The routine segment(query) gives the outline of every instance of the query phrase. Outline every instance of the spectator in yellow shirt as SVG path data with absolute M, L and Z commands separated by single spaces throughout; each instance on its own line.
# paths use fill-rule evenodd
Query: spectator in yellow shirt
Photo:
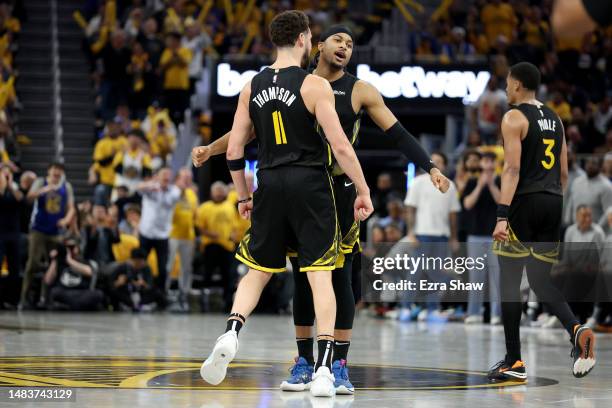
M 503 35 L 511 42 L 514 37 L 514 32 L 518 24 L 518 20 L 511 5 L 500 0 L 492 0 L 482 8 L 481 15 L 481 20 L 484 25 L 485 33 L 489 44 L 494 44 L 499 35 Z
M 152 160 L 150 155 L 143 149 L 143 144 L 146 144 L 146 139 L 143 132 L 139 129 L 131 129 L 127 135 L 127 148 L 123 151 L 119 151 L 115 156 L 113 165 L 115 169 L 116 173 L 117 184 L 125 186 L 128 188 L 130 194 L 134 193 L 137 185 L 145 179 L 152 176 Z
M 204 255 L 204 261 L 205 273 L 209 280 L 217 268 L 223 276 L 224 298 L 226 308 L 230 310 L 235 286 L 235 271 L 232 265 L 232 255 L 236 245 L 232 239 L 235 234 L 236 208 L 226 200 L 228 193 L 228 187 L 222 182 L 218 181 L 211 185 L 211 200 L 204 203 L 198 208 L 196 215 L 196 225 L 202 238 L 202 248 Z
M 116 174 L 115 167 L 115 156 L 127 146 L 127 139 L 121 133 L 121 120 L 116 117 L 113 121 L 108 123 L 105 136 L 96 143 L 94 150 L 93 158 L 94 164 L 90 170 L 89 179 L 91 184 L 97 184 L 94 193 L 94 204 L 99 205 L 107 206 L 113 188 L 115 183 Z
M 170 32 L 166 39 L 166 47 L 161 56 L 160 63 L 160 67 L 163 74 L 163 87 L 165 103 L 170 112 L 170 115 L 175 124 L 181 123 L 183 119 L 183 115 L 189 104 L 189 91 L 190 87 L 189 76 L 189 67 L 192 57 L 191 51 L 187 48 L 181 46 L 181 34 L 174 32 Z
M 161 107 L 159 101 L 155 100 L 147 110 L 147 115 L 141 124 L 141 129 L 146 133 L 144 134 L 149 135 L 153 129 L 154 125 L 156 126 L 159 120 L 163 120 L 166 126 L 167 130 L 172 136 L 176 137 L 177 131 L 176 127 L 170 118 L 169 113 L 167 109 Z
M 568 102 L 564 99 L 563 95 L 559 92 L 555 92 L 552 99 L 546 103 L 547 106 L 557 113 L 557 114 L 565 124 L 566 124 L 572 120 L 571 108 Z
M 192 174 L 190 169 L 184 168 L 179 171 L 176 180 L 176 184 L 182 191 L 181 197 L 174 210 L 169 246 L 169 256 L 168 271 L 171 271 L 175 261 L 176 255 L 180 254 L 180 276 L 178 281 L 179 291 L 179 306 L 182 311 L 188 311 L 187 297 L 191 288 L 192 280 L 195 233 L 195 217 L 198 206 L 198 198 L 193 186 Z M 166 285 L 166 292 L 169 288 L 170 284 L 170 277 Z
M 529 10 L 529 13 L 521 28 L 526 36 L 526 42 L 530 45 L 543 52 L 550 40 L 550 27 L 548 23 L 542 19 L 542 15 L 540 7 L 536 6 L 532 6 Z
M 155 119 L 147 136 L 150 147 L 150 152 L 154 159 L 154 167 L 157 168 L 161 167 L 170 160 L 170 156 L 173 152 L 176 146 L 176 138 L 172 133 L 168 124 L 161 116 L 160 118 Z

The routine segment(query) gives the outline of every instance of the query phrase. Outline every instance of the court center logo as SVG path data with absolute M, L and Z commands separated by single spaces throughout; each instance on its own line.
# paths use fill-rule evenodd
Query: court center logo
M 230 366 L 226 380 L 219 386 L 212 386 L 204 382 L 199 375 L 201 360 L 193 358 L 131 357 L 108 356 L 94 357 L 72 356 L 26 356 L 22 357 L 0 357 L 0 387 L 55 387 L 92 388 L 117 388 L 138 389 L 143 388 L 166 389 L 215 390 L 277 390 L 281 381 L 286 378 L 290 364 L 282 362 L 245 360 L 236 360 Z M 351 364 L 351 380 L 358 390 L 455 390 L 481 388 L 497 388 L 517 385 L 511 382 L 505 383 L 489 384 L 485 372 L 480 372 L 452 369 L 379 365 Z M 555 380 L 530 376 L 528 386 L 544 386 L 556 384 Z

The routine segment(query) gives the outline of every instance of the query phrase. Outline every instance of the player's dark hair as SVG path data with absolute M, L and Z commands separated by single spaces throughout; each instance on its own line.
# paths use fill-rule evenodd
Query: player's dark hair
M 445 166 L 449 165 L 448 164 L 448 157 L 443 152 L 439 151 L 434 151 L 431 156 L 436 155 L 440 156 L 443 160 Z
M 270 39 L 275 46 L 280 47 L 294 46 L 300 34 L 308 31 L 309 27 L 308 17 L 303 12 L 296 10 L 290 10 L 281 13 L 274 17 L 270 24 L 269 31 Z
M 519 81 L 522 85 L 525 88 L 532 91 L 537 91 L 540 84 L 541 78 L 540 72 L 536 66 L 530 63 L 526 62 L 520 62 L 510 67 L 510 76 Z

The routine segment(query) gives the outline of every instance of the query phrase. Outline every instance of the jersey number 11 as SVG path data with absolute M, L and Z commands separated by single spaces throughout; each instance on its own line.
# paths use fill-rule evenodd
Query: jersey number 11
M 274 127 L 275 139 L 277 145 L 283 144 L 287 144 L 287 141 L 283 124 L 282 116 L 280 111 L 273 111 L 272 115 Z

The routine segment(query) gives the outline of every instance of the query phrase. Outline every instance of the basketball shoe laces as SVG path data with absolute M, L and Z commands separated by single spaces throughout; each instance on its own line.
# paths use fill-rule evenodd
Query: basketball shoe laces
M 295 363 L 289 370 L 292 377 L 297 380 L 298 379 L 306 380 L 308 378 L 309 370 L 310 366 L 308 364 L 305 359 L 299 357 L 294 359 Z

